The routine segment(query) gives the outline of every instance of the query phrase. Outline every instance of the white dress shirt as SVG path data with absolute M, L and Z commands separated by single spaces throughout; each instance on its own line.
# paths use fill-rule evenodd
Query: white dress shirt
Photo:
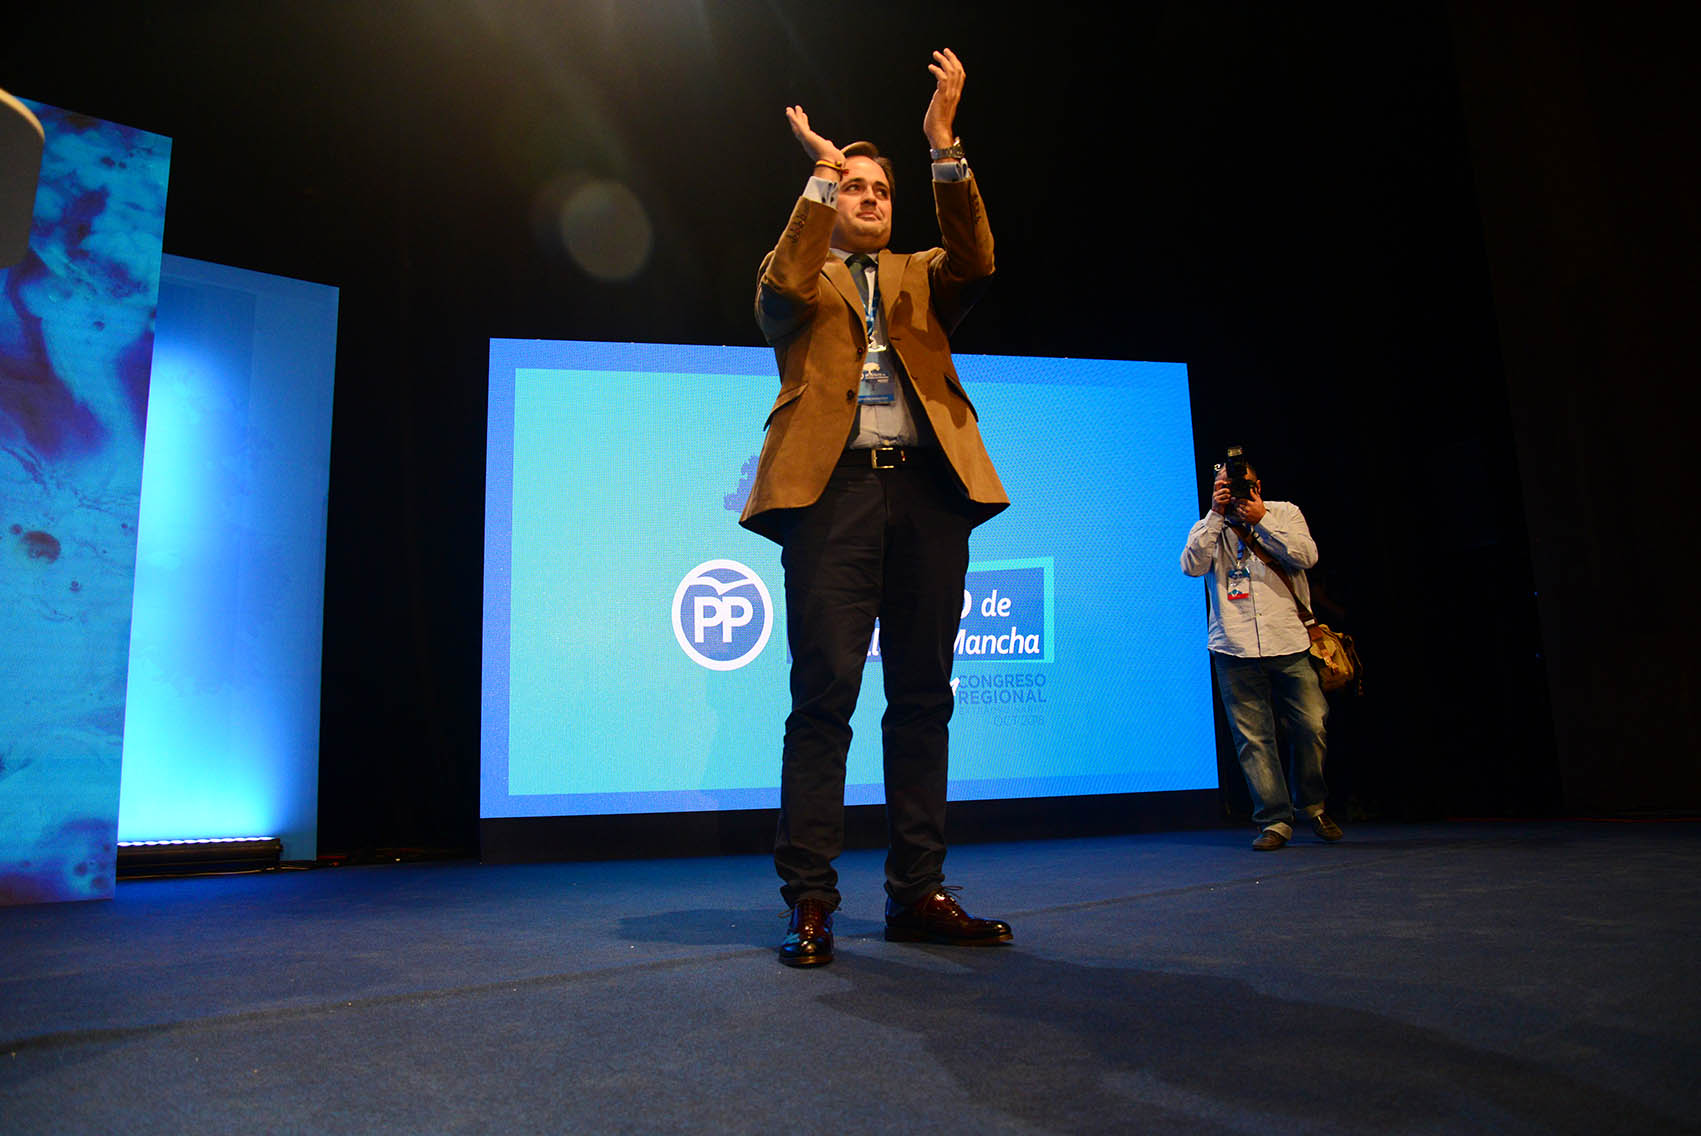
M 1192 526 L 1181 554 L 1181 568 L 1187 576 L 1206 576 L 1209 598 L 1208 647 L 1212 652 L 1241 657 L 1268 657 L 1310 650 L 1309 634 L 1301 620 L 1292 594 L 1279 578 L 1241 539 L 1214 510 Z M 1289 502 L 1265 501 L 1266 514 L 1251 531 L 1261 546 L 1286 568 L 1300 598 L 1309 608 L 1310 596 L 1305 570 L 1317 562 L 1317 549 L 1300 508 Z M 1251 593 L 1244 599 L 1229 599 L 1228 577 L 1231 570 L 1246 569 Z

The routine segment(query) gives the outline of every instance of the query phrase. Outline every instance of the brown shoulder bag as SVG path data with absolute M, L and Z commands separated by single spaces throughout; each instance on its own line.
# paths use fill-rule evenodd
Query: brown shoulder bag
M 1249 528 L 1228 524 L 1257 557 L 1279 577 L 1288 589 L 1310 638 L 1309 652 L 1325 693 L 1330 694 L 1350 688 L 1354 694 L 1363 695 L 1363 668 L 1352 636 L 1334 630 L 1317 620 L 1312 611 L 1299 598 L 1289 573 L 1253 536 Z

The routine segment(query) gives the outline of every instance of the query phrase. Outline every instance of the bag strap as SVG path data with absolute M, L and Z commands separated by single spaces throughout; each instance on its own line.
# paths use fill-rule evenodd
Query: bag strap
M 1225 527 L 1236 533 L 1258 558 L 1278 576 L 1287 588 L 1294 601 L 1303 625 L 1309 630 L 1316 622 L 1316 617 L 1308 606 L 1300 600 L 1289 573 L 1254 537 L 1249 526 L 1245 527 L 1225 520 Z

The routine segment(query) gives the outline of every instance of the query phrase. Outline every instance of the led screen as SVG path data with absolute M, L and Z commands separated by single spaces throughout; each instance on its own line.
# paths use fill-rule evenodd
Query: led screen
M 484 626 L 482 809 L 484 818 L 693 811 L 777 807 L 780 742 L 789 698 L 779 546 L 737 526 L 778 380 L 768 349 L 498 340 L 491 347 Z M 953 800 L 1173 791 L 1215 787 L 1216 768 L 1200 585 L 1179 573 L 1178 550 L 1198 511 L 1186 370 L 1183 364 L 958 355 L 956 362 L 1013 505 L 975 531 L 956 656 L 950 792 Z M 876 634 L 853 727 L 846 801 L 882 801 L 878 718 L 883 710 Z

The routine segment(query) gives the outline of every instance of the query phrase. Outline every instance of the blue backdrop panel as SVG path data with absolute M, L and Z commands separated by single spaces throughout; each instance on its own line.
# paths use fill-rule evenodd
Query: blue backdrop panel
M 113 886 L 123 721 L 138 505 L 170 147 L 165 137 L 30 103 L 47 135 L 28 255 L 0 276 L 0 793 L 0 903 L 109 897 Z
M 315 857 L 325 534 L 338 294 L 336 288 L 167 255 L 162 271 L 144 464 L 125 726 L 119 836 L 125 840 L 258 835 L 282 837 L 285 860 Z
M 777 380 L 769 350 L 493 340 L 487 487 L 482 816 L 486 818 L 772 807 L 776 805 L 781 732 L 788 705 L 782 574 L 777 546 L 737 527 Z M 1178 569 L 1179 547 L 1198 510 L 1186 371 L 1182 364 L 958 356 L 959 369 L 980 412 L 987 442 L 1015 505 L 975 531 L 957 654 L 951 793 L 954 800 L 1198 789 L 1216 785 L 1209 679 L 1200 640 L 1201 593 Z M 847 801 L 881 801 L 879 717 L 884 708 L 877 637 L 855 719 Z

